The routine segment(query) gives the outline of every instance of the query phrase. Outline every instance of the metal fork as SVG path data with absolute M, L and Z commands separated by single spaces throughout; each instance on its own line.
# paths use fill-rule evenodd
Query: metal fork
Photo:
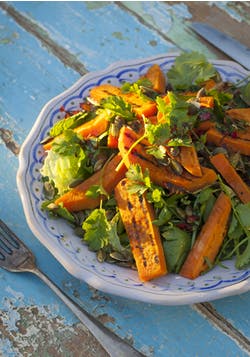
M 0 219 L 0 267 L 1 267 L 11 272 L 29 272 L 33 273 L 43 280 L 61 299 L 87 328 L 92 334 L 96 338 L 111 357 L 142 357 L 143 355 L 109 330 L 97 320 L 92 317 L 89 313 L 81 308 L 72 300 L 57 286 L 40 270 L 37 268 L 34 255 L 6 224 Z

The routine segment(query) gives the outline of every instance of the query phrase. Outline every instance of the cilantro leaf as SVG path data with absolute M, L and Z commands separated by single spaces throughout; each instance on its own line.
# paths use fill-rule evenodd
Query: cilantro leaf
M 63 136 L 56 138 L 55 139 L 52 144 L 52 150 L 58 154 L 67 156 L 68 155 L 78 155 L 79 152 L 81 147 L 79 145 L 81 141 L 80 139 L 74 131 L 70 130 L 66 130 L 65 132 L 64 130 Z
M 121 89 L 123 93 L 135 93 L 141 97 L 143 99 L 148 99 L 148 97 L 145 93 L 145 89 L 149 90 L 152 88 L 152 84 L 151 81 L 146 78 L 141 78 L 137 81 L 132 83 L 126 82 L 122 85 Z
M 158 111 L 161 115 L 161 123 L 155 125 L 146 123 L 146 135 L 148 139 L 151 144 L 166 144 L 167 140 L 169 146 L 187 146 L 191 144 L 191 140 L 189 135 L 189 131 L 194 127 L 197 119 L 197 115 L 189 115 L 189 104 L 181 97 L 172 92 L 168 92 L 168 103 L 163 98 L 159 97 L 156 99 Z
M 128 121 L 132 121 L 136 118 L 135 115 L 132 110 L 132 106 L 128 103 L 124 101 L 122 97 L 116 96 L 110 96 L 101 100 L 101 106 L 105 109 L 107 109 L 112 112 L 115 116 L 117 115 L 127 120 Z
M 169 138 L 170 134 L 170 126 L 168 122 L 164 122 L 166 123 L 160 123 L 155 125 L 153 124 L 145 124 L 145 134 L 150 144 L 156 144 L 158 145 L 166 143 L 166 142 Z
M 106 217 L 105 210 L 101 208 L 92 211 L 91 213 L 83 223 L 82 226 L 83 230 L 85 231 L 83 239 L 86 241 L 89 247 L 92 251 L 97 251 L 102 248 L 103 248 L 108 245 L 109 239 L 109 233 L 110 227 L 109 222 L 108 222 Z
M 198 115 L 190 115 L 189 112 L 189 103 L 188 103 L 180 96 L 179 96 L 172 92 L 169 92 L 168 95 L 169 100 L 169 104 L 165 103 L 166 105 L 164 109 L 164 114 L 165 116 L 169 116 L 170 125 L 171 127 L 172 135 L 174 135 L 176 130 L 177 136 L 182 136 L 186 134 L 189 130 L 193 128 L 196 122 L 197 116 Z
M 151 187 L 151 183 L 148 170 L 147 170 L 143 173 L 140 165 L 139 164 L 135 164 L 130 166 L 126 174 L 126 176 L 131 182 L 128 188 L 129 193 L 132 194 L 137 193 L 141 195 Z
M 170 84 L 174 90 L 182 90 L 191 89 L 195 86 L 197 86 L 206 81 L 218 75 L 217 71 L 212 64 L 208 62 L 203 54 L 196 52 L 192 52 L 188 53 L 184 53 L 177 57 L 174 65 L 170 69 L 167 74 L 168 79 Z
M 166 155 L 166 151 L 164 147 L 161 145 L 157 146 L 159 145 L 154 145 L 150 146 L 147 150 L 147 153 L 153 156 L 158 160 L 162 160 L 164 159 Z

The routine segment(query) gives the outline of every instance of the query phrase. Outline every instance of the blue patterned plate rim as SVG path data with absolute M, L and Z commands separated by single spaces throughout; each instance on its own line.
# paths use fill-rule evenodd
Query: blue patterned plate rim
M 96 259 L 95 254 L 89 251 L 79 238 L 75 236 L 71 227 L 61 220 L 55 220 L 48 217 L 41 209 L 43 197 L 41 178 L 39 171 L 41 167 L 44 153 L 40 143 L 52 125 L 64 115 L 61 108 L 68 110 L 78 109 L 81 102 L 88 94 L 91 88 L 102 83 L 110 83 L 118 86 L 124 81 L 133 81 L 146 72 L 147 68 L 154 63 L 158 63 L 165 73 L 172 65 L 178 53 L 164 54 L 148 58 L 117 62 L 111 65 L 104 70 L 89 73 L 82 77 L 78 81 L 65 91 L 52 99 L 43 107 L 31 130 L 21 148 L 19 159 L 19 166 L 17 174 L 17 184 L 24 211 L 29 227 L 42 244 L 48 249 L 70 274 L 76 278 L 84 281 L 95 288 L 107 293 L 145 302 L 163 305 L 181 305 L 213 300 L 245 292 L 250 289 L 250 269 L 240 270 L 235 269 L 233 260 L 225 262 L 226 268 L 218 267 L 192 281 L 173 274 L 145 283 L 140 282 L 135 271 L 106 263 L 99 263 Z M 233 61 L 212 60 L 224 80 L 235 81 L 243 79 L 250 73 Z

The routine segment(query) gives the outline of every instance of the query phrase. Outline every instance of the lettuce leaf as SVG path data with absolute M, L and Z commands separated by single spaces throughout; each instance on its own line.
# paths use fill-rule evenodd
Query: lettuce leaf
M 77 136 L 73 131 L 65 131 L 63 138 L 57 138 L 53 144 L 52 149 L 48 153 L 45 159 L 43 167 L 40 171 L 43 177 L 48 177 L 49 181 L 52 181 L 58 190 L 59 196 L 69 189 L 69 185 L 76 179 L 85 178 L 89 173 L 87 165 L 87 155 L 80 144 L 80 140 Z

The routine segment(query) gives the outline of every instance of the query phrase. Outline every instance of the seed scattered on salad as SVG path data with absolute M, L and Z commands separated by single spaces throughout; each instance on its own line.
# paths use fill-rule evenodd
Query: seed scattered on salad
M 250 162 L 250 82 L 248 77 L 237 83 L 224 82 L 215 67 L 200 53 L 193 52 L 180 54 L 166 74 L 159 65 L 154 62 L 137 81 L 121 83 L 120 87 L 107 83 L 91 88 L 88 97 L 84 99 L 77 111 L 67 112 L 61 108 L 61 115 L 65 114 L 64 118 L 57 121 L 41 143 L 44 150 L 44 160 L 41 173 L 44 184 L 44 200 L 42 207 L 49 215 L 67 220 L 80 238 L 96 255 L 99 262 L 106 262 L 137 270 L 139 279 L 144 282 L 172 273 L 178 274 L 189 279 L 194 279 L 219 264 L 224 267 L 224 261 L 234 258 L 236 269 L 242 269 L 250 265 Z

